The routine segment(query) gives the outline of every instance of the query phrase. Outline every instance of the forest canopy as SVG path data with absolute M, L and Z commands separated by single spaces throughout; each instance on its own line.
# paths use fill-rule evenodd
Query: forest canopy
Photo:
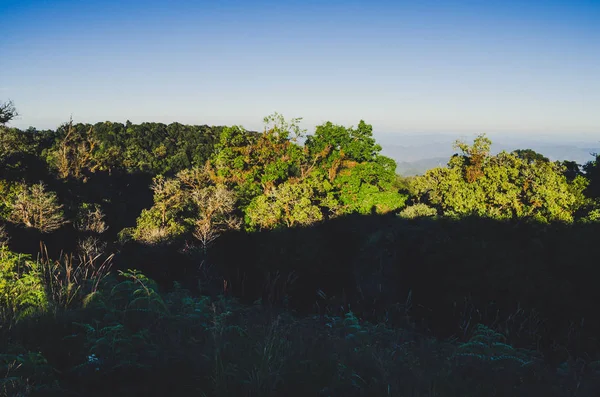
M 262 132 L 248 131 L 240 126 L 218 127 L 154 123 L 142 124 L 103 122 L 92 125 L 69 121 L 55 130 L 39 131 L 33 128 L 23 131 L 5 125 L 17 114 L 13 103 L 2 104 L 2 123 L 0 139 L 0 160 L 3 165 L 3 213 L 5 219 L 43 230 L 52 230 L 55 226 L 41 227 L 39 223 L 28 219 L 25 213 L 27 192 L 43 181 L 59 188 L 66 183 L 83 183 L 98 174 L 144 174 L 153 179 L 147 188 L 151 189 L 154 203 L 139 213 L 135 224 L 121 229 L 121 236 L 154 244 L 185 235 L 196 236 L 206 244 L 225 230 L 241 228 L 248 231 L 307 225 L 348 214 L 397 213 L 403 216 L 488 217 L 494 219 L 531 219 L 544 222 L 592 221 L 598 219 L 598 157 L 581 166 L 568 162 L 553 162 L 541 154 L 525 149 L 491 155 L 491 141 L 482 134 L 471 143 L 455 142 L 456 154 L 449 159 L 447 166 L 431 169 L 421 176 L 406 178 L 396 175 L 396 161 L 380 154 L 381 148 L 373 137 L 372 126 L 361 120 L 354 128 L 326 122 L 316 127 L 313 135 L 300 128 L 301 119 L 288 120 L 276 113 L 264 118 L 265 128 Z M 65 204 L 66 213 L 75 214 L 80 206 L 93 204 L 70 199 L 59 203 L 56 195 L 42 200 L 43 194 L 52 195 L 45 185 L 37 203 L 52 217 L 51 225 L 59 226 L 67 222 L 58 215 Z M 102 208 L 108 198 L 99 196 L 88 198 Z
M 518 150 L 511 153 L 503 152 L 496 155 L 490 155 L 491 141 L 484 136 L 480 136 L 470 145 L 458 141 L 455 147 L 460 151 L 450 159 L 447 167 L 434 168 L 411 181 L 414 202 L 428 205 L 436 209 L 441 216 L 477 216 L 501 219 L 528 218 L 543 222 L 558 221 L 572 222 L 582 211 L 594 206 L 593 199 L 584 194 L 589 182 L 580 172 L 568 181 L 566 166 L 559 162 L 551 162 L 545 157 L 530 150 Z

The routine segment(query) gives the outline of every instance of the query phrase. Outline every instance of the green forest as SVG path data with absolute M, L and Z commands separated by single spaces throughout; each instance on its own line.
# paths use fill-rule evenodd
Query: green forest
M 554 161 L 528 148 L 492 155 L 492 143 L 484 133 L 470 142 L 457 141 L 447 164 L 410 178 L 396 174 L 396 161 L 382 155 L 371 125 L 360 119 L 354 127 L 325 122 L 309 132 L 301 127 L 301 118 L 285 118 L 277 113 L 265 117 L 263 131 L 248 131 L 244 127 L 125 122 L 77 123 L 70 120 L 54 130 L 20 129 L 10 127 L 19 110 L 10 102 L 0 102 L 0 396 L 397 396 L 401 397 L 598 396 L 600 388 L 600 318 L 596 304 L 600 301 L 600 154 L 590 154 L 589 162 Z

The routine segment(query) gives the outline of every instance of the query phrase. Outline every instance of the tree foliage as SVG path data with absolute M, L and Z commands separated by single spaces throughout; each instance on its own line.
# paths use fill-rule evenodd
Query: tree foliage
M 138 240 L 153 244 L 161 242 L 166 242 L 170 239 L 180 236 L 190 230 L 205 248 L 223 231 L 239 227 L 239 222 L 234 214 L 236 199 L 235 193 L 223 184 L 214 182 L 211 175 L 210 168 L 206 166 L 183 170 L 171 179 L 160 175 L 154 178 L 153 188 L 154 194 L 154 205 L 149 209 L 143 210 L 133 236 Z
M 128 172 L 146 172 L 154 175 L 161 174 L 172 174 L 193 166 L 202 166 L 210 156 L 222 128 L 218 127 L 184 125 L 179 123 L 164 124 L 160 123 L 148 123 L 134 124 L 129 122 L 125 124 L 109 122 L 91 124 L 73 123 L 72 120 L 60 126 L 56 131 L 38 131 L 20 132 L 19 136 L 28 136 L 41 135 L 38 144 L 47 162 L 61 178 L 73 177 L 79 179 L 100 171 L 113 172 L 118 170 Z
M 308 180 L 295 183 L 285 182 L 276 188 L 271 190 L 267 195 L 261 195 L 256 197 L 247 208 L 246 214 L 248 226 L 268 229 L 282 226 L 291 227 L 299 225 L 309 225 L 322 220 L 323 216 L 316 193 L 315 189 Z
M 491 142 L 483 136 L 479 136 L 471 146 L 461 142 L 456 145 L 463 152 L 452 157 L 447 167 L 433 169 L 413 180 L 413 188 L 416 193 L 416 199 L 436 208 L 444 215 L 453 216 L 463 216 L 472 215 L 488 217 L 496 219 L 529 218 L 541 221 L 573 221 L 575 213 L 582 204 L 583 181 L 579 179 L 569 182 L 564 174 L 565 168 L 562 164 L 538 159 L 534 160 L 521 154 L 503 152 L 493 156 L 489 154 Z
M 0 320 L 3 322 L 12 323 L 23 319 L 30 315 L 41 313 L 48 308 L 48 302 L 42 276 L 41 270 L 36 262 L 26 255 L 15 253 L 11 251 L 5 246 L 0 246 Z
M 600 154 L 595 154 L 595 158 L 587 163 L 583 166 L 585 173 L 586 178 L 589 180 L 589 184 L 587 188 L 587 195 L 591 198 L 595 200 L 600 200 Z
M 90 232 L 98 234 L 104 233 L 109 228 L 105 221 L 105 216 L 99 204 L 83 203 L 78 210 L 75 220 L 74 225 L 76 229 L 82 232 Z
M 55 193 L 47 190 L 43 182 L 30 186 L 22 184 L 11 205 L 10 219 L 25 226 L 37 229 L 44 233 L 51 232 L 61 227 L 66 221 L 60 204 Z
M 15 117 L 19 115 L 13 102 L 9 100 L 9 101 L 1 103 L 0 104 L 0 126 L 3 126 L 15 118 Z
M 94 157 L 94 153 L 98 142 L 93 133 L 92 127 L 85 129 L 80 125 L 74 127 L 71 119 L 68 123 L 64 124 L 57 130 L 56 143 L 47 153 L 48 162 L 56 170 L 59 177 L 64 178 L 72 177 L 79 180 L 83 175 L 84 170 L 94 171 L 98 164 Z
M 395 161 L 378 154 L 381 149 L 372 136 L 372 127 L 361 120 L 357 128 L 346 128 L 329 122 L 317 127 L 314 135 L 307 136 L 305 144 L 301 145 L 299 141 L 304 135 L 298 124 L 300 119 L 285 120 L 281 115 L 275 114 L 265 118 L 265 128 L 262 133 L 250 132 L 240 127 L 225 128 L 211 160 L 211 166 L 215 174 L 215 180 L 225 183 L 237 192 L 240 205 L 245 214 L 246 228 L 272 228 L 282 226 L 306 225 L 343 214 L 356 212 L 366 214 L 373 212 L 384 213 L 402 208 L 406 199 L 396 188 Z

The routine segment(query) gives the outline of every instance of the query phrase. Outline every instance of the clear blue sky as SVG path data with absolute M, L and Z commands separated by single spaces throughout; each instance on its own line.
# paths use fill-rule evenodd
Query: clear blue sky
M 53 128 L 73 115 L 74 121 L 152 121 L 218 124 L 241 124 L 248 128 L 260 128 L 263 116 L 276 111 L 288 117 L 303 117 L 307 129 L 326 120 L 353 126 L 362 118 L 380 132 L 435 131 L 457 133 L 522 131 L 541 134 L 600 134 L 600 0 L 492 1 L 230 1 L 67 1 L 0 0 L 0 100 L 13 99 L 22 116 L 12 124 L 19 127 Z

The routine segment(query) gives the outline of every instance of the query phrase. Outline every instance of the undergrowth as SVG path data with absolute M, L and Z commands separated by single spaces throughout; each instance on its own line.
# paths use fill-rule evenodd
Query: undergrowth
M 498 330 L 479 324 L 473 325 L 463 339 L 441 340 L 423 336 L 410 327 L 395 329 L 383 324 L 373 324 L 362 321 L 351 310 L 339 316 L 327 315 L 298 317 L 289 312 L 266 308 L 260 305 L 241 305 L 231 298 L 198 296 L 176 284 L 167 292 L 159 290 L 157 284 L 135 269 L 108 274 L 109 264 L 104 264 L 104 272 L 85 271 L 91 265 L 85 260 L 39 261 L 2 249 L 0 287 L 2 303 L 2 321 L 0 349 L 0 396 L 110 396 L 114 395 L 199 396 L 409 396 L 415 397 L 550 396 L 594 396 L 594 390 L 600 390 L 600 369 L 598 363 L 566 362 L 558 368 L 549 366 L 538 351 L 513 348 Z

